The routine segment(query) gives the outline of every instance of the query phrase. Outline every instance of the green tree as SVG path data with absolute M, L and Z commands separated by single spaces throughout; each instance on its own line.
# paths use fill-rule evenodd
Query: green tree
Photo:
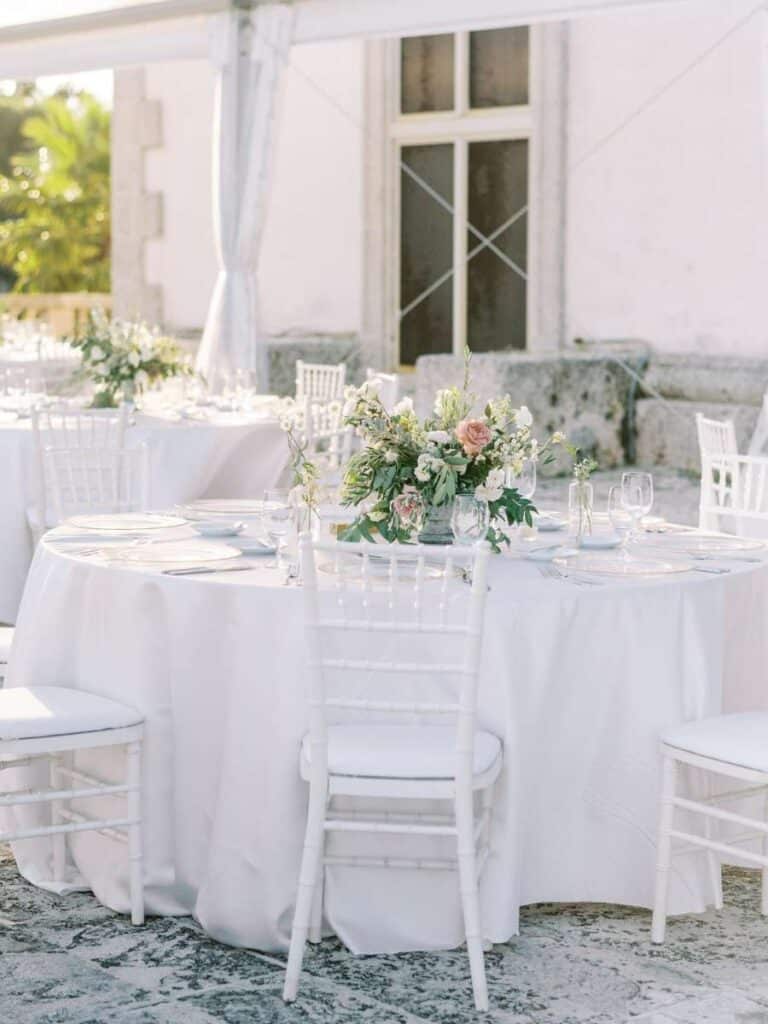
M 59 94 L 41 100 L 20 128 L 29 149 L 13 155 L 11 174 L 0 174 L 0 263 L 14 272 L 14 292 L 110 291 L 110 114 L 91 94 L 81 92 L 73 94 Z

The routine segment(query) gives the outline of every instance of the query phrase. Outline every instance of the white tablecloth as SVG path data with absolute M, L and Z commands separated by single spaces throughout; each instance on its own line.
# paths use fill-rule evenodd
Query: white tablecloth
M 145 784 L 147 905 L 150 913 L 193 913 L 210 934 L 232 944 L 279 950 L 288 942 L 306 806 L 306 788 L 298 776 L 297 753 L 307 723 L 300 588 L 284 586 L 276 568 L 218 576 L 175 578 L 62 553 L 44 540 L 29 575 L 11 662 L 9 685 L 72 685 L 140 707 L 147 720 Z M 519 905 L 541 901 L 597 901 L 649 907 L 652 900 L 658 784 L 658 734 L 670 724 L 725 710 L 767 707 L 768 565 L 738 565 L 728 576 L 689 575 L 653 582 L 583 587 L 542 579 L 533 565 L 500 557 L 492 565 L 480 692 L 480 723 L 503 737 L 506 763 L 496 796 L 491 850 L 481 885 L 484 934 L 496 942 L 516 933 Z M 335 867 L 329 871 L 326 908 L 330 926 L 357 952 L 453 946 L 463 937 L 455 877 L 451 874 Z M 124 912 L 128 907 L 124 851 L 111 840 L 91 835 L 73 838 L 78 869 L 102 902 Z M 700 857 L 679 861 L 672 879 L 671 912 L 701 911 L 710 898 Z M 51 877 L 48 844 L 45 840 L 16 845 L 19 866 L 30 880 L 43 883 Z M 113 755 L 101 753 L 101 771 L 109 771 Z
M 284 435 L 276 420 L 239 416 L 235 414 L 221 414 L 211 421 L 173 420 L 139 415 L 126 432 L 126 446 L 147 442 L 150 455 L 150 476 L 149 497 L 152 508 L 160 509 L 200 497 L 262 497 L 265 489 L 276 486 L 289 456 Z M 39 483 L 31 426 L 29 419 L 9 421 L 0 421 L 0 622 L 14 623 L 33 552 L 33 539 L 28 525 L 27 510 L 37 502 Z

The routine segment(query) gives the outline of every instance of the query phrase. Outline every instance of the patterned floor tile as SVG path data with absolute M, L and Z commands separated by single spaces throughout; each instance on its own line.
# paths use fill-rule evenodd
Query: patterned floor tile
M 105 971 L 65 954 L 45 952 L 41 953 L 14 953 L 3 955 L 0 961 L 0 1021 L 16 1024 L 57 1024 L 71 1021 L 73 1016 L 111 1006 L 128 1006 L 146 1001 L 147 992 L 118 980 Z
M 64 918 L 56 922 L 47 921 L 45 927 L 32 932 L 48 945 L 99 966 L 112 976 L 166 998 L 179 996 L 223 985 L 251 986 L 275 975 L 279 968 L 244 951 L 212 941 L 187 918 L 149 918 L 143 927 L 132 927 L 125 917 L 114 915 L 104 920 L 71 922 Z

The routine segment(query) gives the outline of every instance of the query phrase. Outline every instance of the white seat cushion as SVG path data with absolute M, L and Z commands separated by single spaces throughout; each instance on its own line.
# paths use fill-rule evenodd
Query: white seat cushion
M 755 770 L 768 772 L 768 712 L 746 712 L 708 718 L 683 725 L 667 732 L 662 738 L 665 744 L 698 755 Z
M 123 728 L 140 724 L 144 720 L 139 712 L 109 699 L 77 690 L 61 687 L 12 688 L 0 690 L 0 741 L 39 738 Z
M 454 777 L 456 765 L 456 729 L 448 726 L 390 725 L 350 725 L 332 725 L 328 729 L 328 757 L 329 773 L 337 775 L 380 778 L 443 779 Z M 501 742 L 494 734 L 479 729 L 475 734 L 474 753 L 474 775 L 481 774 L 492 766 L 501 753 Z M 302 744 L 302 757 L 307 765 L 311 764 L 310 736 L 305 734 Z
M 10 652 L 11 644 L 13 639 L 14 631 L 14 627 L 0 627 L 0 664 L 7 664 Z

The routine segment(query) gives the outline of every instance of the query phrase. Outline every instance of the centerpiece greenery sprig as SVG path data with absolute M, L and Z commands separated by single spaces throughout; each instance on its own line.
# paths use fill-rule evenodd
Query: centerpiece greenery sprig
M 404 398 L 389 412 L 381 402 L 375 381 L 347 390 L 344 411 L 345 424 L 354 427 L 364 446 L 349 459 L 343 482 L 342 503 L 365 508 L 343 535 L 342 540 L 373 540 L 376 533 L 389 542 L 412 539 L 399 520 L 396 500 L 418 491 L 426 507 L 449 505 L 457 495 L 472 495 L 489 503 L 491 522 L 487 538 L 495 552 L 509 539 L 505 528 L 514 524 L 531 523 L 535 506 L 510 483 L 522 470 L 526 459 L 546 464 L 553 459 L 552 447 L 565 441 L 563 434 L 555 433 L 543 444 L 531 435 L 532 415 L 526 406 L 515 408 L 508 395 L 488 401 L 480 416 L 471 416 L 477 400 L 470 390 L 470 354 L 465 352 L 464 385 L 438 391 L 431 416 L 422 421 L 416 416 L 411 398 Z

